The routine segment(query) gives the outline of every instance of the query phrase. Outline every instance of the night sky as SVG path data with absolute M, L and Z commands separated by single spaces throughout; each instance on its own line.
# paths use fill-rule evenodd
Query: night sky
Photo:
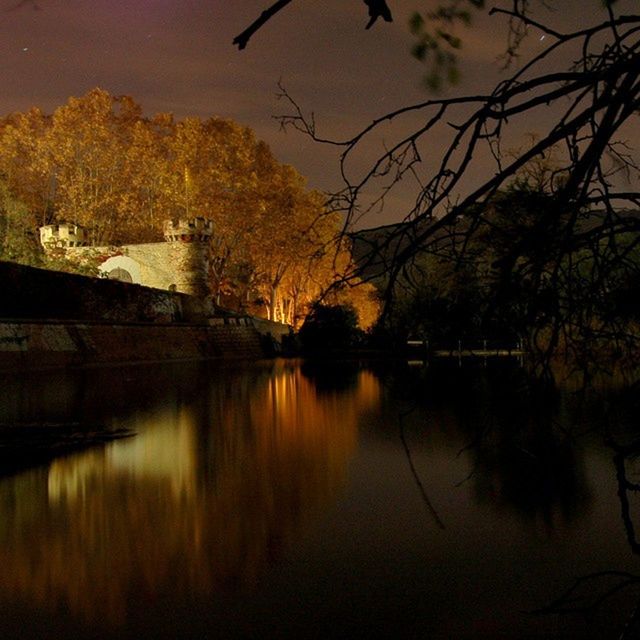
M 365 31 L 366 8 L 360 0 L 294 1 L 252 38 L 246 50 L 239 52 L 231 42 L 272 0 L 37 0 L 38 10 L 26 1 L 0 0 L 4 9 L 0 23 L 0 114 L 39 106 L 49 113 L 72 95 L 79 96 L 98 86 L 116 95 L 131 94 L 148 115 L 167 110 L 182 118 L 187 115 L 228 117 L 253 128 L 269 144 L 280 161 L 291 163 L 309 178 L 310 186 L 327 189 L 338 185 L 337 168 L 330 150 L 321 149 L 295 132 L 283 134 L 272 116 L 286 109 L 276 98 L 279 79 L 304 107 L 314 112 L 322 135 L 341 138 L 383 112 L 427 97 L 422 81 L 424 68 L 408 54 L 412 41 L 407 25 L 411 10 L 424 4 L 424 0 L 388 0 L 396 21 L 390 24 L 379 21 L 370 31 Z M 504 20 L 481 17 L 472 30 L 464 32 L 463 81 L 455 91 L 481 91 L 501 76 L 494 59 L 505 47 Z M 574 26 L 590 5 L 595 14 L 600 0 L 561 0 L 562 11 L 549 17 L 554 23 Z M 407 202 L 400 194 L 379 218 L 368 223 L 377 224 L 401 217 Z M 528 52 L 542 45 L 536 35 L 527 42 Z M 435 151 L 442 147 L 442 138 L 429 141 Z M 539 126 L 535 119 L 526 124 L 531 132 Z M 623 0 L 620 4 L 634 7 L 638 0 Z M 367 157 L 358 160 L 365 166 Z

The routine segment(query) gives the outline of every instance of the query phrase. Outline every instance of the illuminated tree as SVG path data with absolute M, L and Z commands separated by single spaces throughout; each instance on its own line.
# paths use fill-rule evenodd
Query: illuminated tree
M 37 225 L 33 215 L 25 204 L 15 199 L 5 184 L 0 183 L 0 260 L 28 264 L 38 264 L 41 260 L 41 253 L 39 249 L 39 243 L 36 233 Z
M 177 122 L 170 113 L 144 118 L 141 107 L 129 96 L 114 96 L 97 88 L 81 98 L 72 98 L 49 117 L 34 109 L 25 114 L 16 114 L 0 121 L 0 170 L 7 183 L 7 193 L 24 203 L 25 222 L 34 238 L 40 223 L 74 222 L 87 228 L 93 245 L 124 244 L 162 240 L 162 223 L 168 218 L 201 216 L 213 221 L 215 230 L 211 242 L 211 282 L 216 302 L 239 309 L 256 309 L 257 301 L 264 301 L 261 310 L 273 319 L 298 324 L 314 300 L 348 268 L 349 258 L 336 244 L 342 221 L 338 214 L 325 211 L 325 196 L 307 189 L 305 180 L 294 168 L 278 163 L 266 144 L 257 140 L 251 129 L 221 118 L 187 118 Z
M 270 183 L 265 186 L 262 214 L 251 240 L 251 251 L 255 272 L 254 280 L 266 304 L 269 318 L 273 320 L 292 321 L 296 313 L 292 299 L 283 295 L 285 280 L 297 268 L 305 268 L 314 254 L 321 250 L 329 239 L 321 234 L 327 230 L 327 225 L 320 222 L 324 212 L 324 199 L 320 194 L 306 191 L 304 179 L 292 167 L 284 165 L 272 174 Z M 329 232 L 334 236 L 337 230 L 334 226 Z
M 51 118 L 35 107 L 25 113 L 12 115 L 0 120 L 0 173 L 11 192 L 28 207 L 31 213 L 36 217 L 39 224 L 47 224 L 52 214 L 52 204 L 55 198 L 56 188 L 56 178 L 54 169 L 45 144 L 44 136 L 51 123 Z
M 95 89 L 82 98 L 70 98 L 68 103 L 55 111 L 52 118 L 52 126 L 46 131 L 45 142 L 48 153 L 54 165 L 57 185 L 56 215 L 59 220 L 71 221 L 91 229 L 92 242 L 102 245 L 121 241 L 128 213 L 126 193 L 130 187 L 124 181 L 127 150 L 131 143 L 132 125 L 140 118 L 141 108 L 129 97 L 112 97 L 106 91 Z
M 121 208 L 127 213 L 124 220 L 123 237 L 127 243 L 158 241 L 162 239 L 162 226 L 167 217 L 171 200 L 168 194 L 169 190 L 168 186 L 170 171 L 167 147 L 175 128 L 173 117 L 169 114 L 159 114 L 148 120 L 140 118 L 133 123 L 126 155 L 123 164 L 123 181 L 126 187 L 121 196 Z

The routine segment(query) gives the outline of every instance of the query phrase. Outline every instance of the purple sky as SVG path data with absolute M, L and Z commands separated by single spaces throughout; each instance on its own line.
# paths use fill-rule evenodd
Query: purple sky
M 148 114 L 169 110 L 179 117 L 190 115 L 228 117 L 251 127 L 270 144 L 279 160 L 293 164 L 308 177 L 311 186 L 326 189 L 338 185 L 337 170 L 332 154 L 293 132 L 283 134 L 271 116 L 284 110 L 275 97 L 279 78 L 302 105 L 315 112 L 322 134 L 340 137 L 369 122 L 376 115 L 407 103 L 423 100 L 427 95 L 421 84 L 423 69 L 408 53 L 412 41 L 406 24 L 412 9 L 425 5 L 425 0 L 388 0 L 396 20 L 391 24 L 380 22 L 365 32 L 366 8 L 360 0 L 295 0 L 253 38 L 246 50 L 239 52 L 230 42 L 273 0 L 38 0 L 39 10 L 26 6 L 0 13 L 0 114 L 38 105 L 49 112 L 73 95 L 81 95 L 97 85 L 114 94 L 131 94 Z M 456 91 L 480 91 L 500 77 L 494 60 L 504 45 L 503 19 L 480 19 L 464 36 L 465 48 L 462 85 Z M 597 11 L 599 0 L 561 0 L 562 10 L 551 17 L 557 23 L 575 23 L 588 10 Z M 400 218 L 408 201 L 400 194 L 379 218 L 367 221 L 372 225 Z M 0 0 L 0 6 L 10 10 L 17 0 Z M 430 141 L 435 151 L 442 146 L 443 138 Z M 527 45 L 531 51 L 537 46 L 535 36 Z M 638 0 L 621 0 L 632 8 Z M 530 121 L 530 131 L 535 131 L 538 123 Z

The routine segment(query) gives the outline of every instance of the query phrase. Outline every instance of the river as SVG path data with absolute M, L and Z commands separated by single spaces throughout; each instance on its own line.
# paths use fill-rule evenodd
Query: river
M 640 526 L 639 464 L 628 446 L 640 433 L 635 394 L 614 389 L 593 395 L 572 387 L 546 392 L 532 388 L 517 362 L 472 366 L 331 363 L 322 365 L 293 361 L 257 363 L 152 365 L 4 376 L 0 405 L 0 424 L 78 422 L 89 427 L 127 428 L 135 435 L 0 477 L 0 638 L 343 638 L 357 636 L 400 638 L 640 638 L 640 620 L 633 616 L 640 602 L 640 567 L 634 527 Z

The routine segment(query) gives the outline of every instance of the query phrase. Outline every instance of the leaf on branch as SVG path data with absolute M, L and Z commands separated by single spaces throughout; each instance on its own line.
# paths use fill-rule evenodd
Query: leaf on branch
M 419 35 L 424 28 L 424 20 L 422 16 L 418 12 L 414 12 L 411 17 L 409 21 L 409 25 L 411 33 L 415 35 Z
M 425 85 L 429 91 L 436 92 L 443 88 L 445 84 L 452 85 L 458 82 L 460 75 L 456 53 L 462 48 L 463 40 L 453 32 L 458 24 L 468 26 L 472 20 L 470 9 L 464 9 L 463 5 L 467 3 L 473 10 L 480 10 L 484 8 L 484 0 L 441 0 L 434 9 L 423 14 L 419 12 L 413 13 L 409 21 L 409 28 L 416 41 L 411 50 L 413 57 L 427 64 L 428 68 L 424 78 Z

